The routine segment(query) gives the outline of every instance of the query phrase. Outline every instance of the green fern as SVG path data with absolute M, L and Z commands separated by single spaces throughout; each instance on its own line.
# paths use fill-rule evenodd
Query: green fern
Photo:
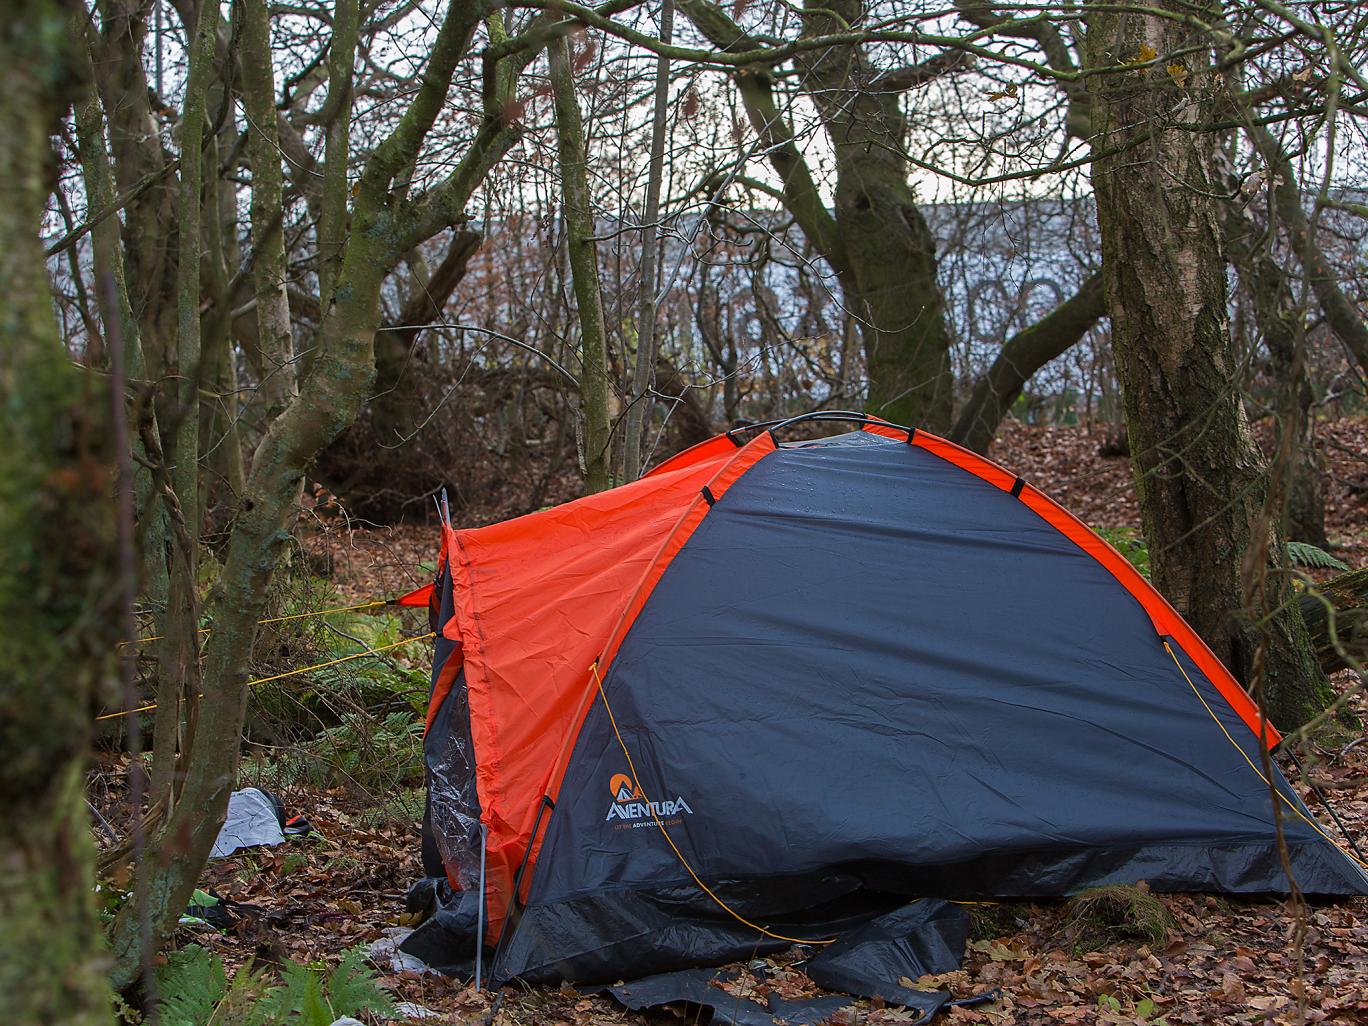
M 263 1026 L 268 1020 L 259 1005 L 266 991 L 265 980 L 249 964 L 238 970 L 230 984 L 221 958 L 197 945 L 191 944 L 171 955 L 166 966 L 157 971 L 158 1021 L 165 1026 L 203 1026 L 211 1021 L 218 1026 Z
M 346 1016 L 357 1017 L 366 1012 L 384 1016 L 392 1013 L 393 1007 L 389 997 L 376 986 L 374 975 L 364 962 L 364 947 L 347 950 L 339 964 L 325 979 L 321 970 L 294 963 L 287 964 L 282 971 L 282 984 L 271 989 L 260 1006 L 270 1022 L 301 1026 L 328 1026 L 338 1018 Z
M 160 998 L 158 1020 L 166 1026 L 199 1026 L 208 1020 L 227 993 L 228 981 L 222 961 L 198 945 L 191 944 L 171 954 L 166 966 L 157 971 L 157 992 Z
M 384 1017 L 394 1015 L 393 1003 L 387 993 L 378 987 L 375 975 L 365 962 L 366 946 L 357 946 L 346 951 L 340 963 L 329 975 L 326 990 L 329 1003 L 337 1016 L 349 1015 L 357 1018 L 365 1011 Z
M 1342 571 L 1349 571 L 1349 566 L 1334 556 L 1317 546 L 1303 542 L 1288 542 L 1286 546 L 1289 558 L 1293 564 L 1314 569 L 1332 569 Z
M 261 1007 L 261 1001 L 267 991 L 265 978 L 255 971 L 249 962 L 236 972 L 211 1021 L 214 1026 L 267 1026 L 269 1021 Z
M 293 1026 L 327 1026 L 345 1012 L 331 1015 L 327 999 L 323 992 L 321 976 L 307 967 L 292 962 L 285 965 L 282 970 L 282 985 L 272 988 L 260 1005 L 271 1022 L 289 1023 Z
M 325 976 L 323 969 L 289 962 L 282 967 L 280 984 L 268 987 L 264 978 L 247 964 L 229 981 L 221 958 L 193 943 L 171 955 L 166 966 L 157 971 L 158 1021 L 165 1026 L 323 1026 L 328 1026 L 338 1018 L 373 1013 L 381 1017 L 393 1015 L 392 999 L 376 985 L 374 973 L 365 965 L 363 947 L 347 950 L 338 966 Z

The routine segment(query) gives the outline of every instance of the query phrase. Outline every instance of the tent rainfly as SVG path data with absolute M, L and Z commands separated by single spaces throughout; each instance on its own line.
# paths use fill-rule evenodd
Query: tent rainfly
M 794 421 L 736 429 L 680 453 L 634 483 L 491 526 L 462 531 L 445 524 L 430 609 L 437 638 L 425 743 L 429 783 L 423 859 L 439 899 L 437 913 L 405 943 L 409 951 L 449 968 L 474 955 L 476 935 L 493 951 L 493 979 L 604 981 L 729 961 L 839 934 L 920 896 L 971 899 L 1064 896 L 1092 886 L 1146 881 L 1154 891 L 1287 892 L 1274 818 L 1280 818 L 1292 872 L 1302 892 L 1326 895 L 1368 894 L 1365 868 L 1332 840 L 1276 769 L 1265 779 L 1261 749 L 1281 739 L 1210 649 L 1125 558 L 1047 496 L 1002 467 L 936 436 L 858 415 L 815 414 L 795 420 L 858 420 L 862 429 L 814 441 L 780 441 Z

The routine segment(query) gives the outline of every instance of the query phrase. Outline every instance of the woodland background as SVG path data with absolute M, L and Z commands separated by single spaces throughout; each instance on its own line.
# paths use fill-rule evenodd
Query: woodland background
M 425 674 L 421 621 L 390 611 L 292 617 L 397 594 L 430 574 L 433 495 L 446 486 L 456 521 L 482 524 L 633 479 L 657 460 L 729 426 L 821 409 L 860 409 L 986 451 L 1066 503 L 1153 578 L 1294 742 L 1353 833 L 1368 821 L 1360 626 L 1368 585 L 1367 367 L 1368 12 L 1347 2 L 1113 2 L 573 0 L 13 0 L 0 24 L 0 391 L 6 407 L 0 461 L 1 748 L 0 991 L 16 1022 L 102 1022 L 176 1017 L 176 995 L 199 1002 L 183 1021 L 310 1020 L 302 1008 L 393 1013 L 355 958 L 327 980 L 345 948 L 399 922 L 399 894 L 415 872 Z M 1157 897 L 1117 895 L 1118 911 L 1026 906 L 983 917 L 961 987 L 1006 986 L 980 1021 L 1356 1021 L 1368 1012 L 1368 909 Z M 271 785 L 320 825 L 321 845 L 205 864 L 234 786 Z M 383 978 L 389 993 L 474 1021 L 623 1019 L 608 1002 L 564 992 L 491 996 L 409 973 Z M 181 914 L 204 883 L 248 906 L 229 935 L 186 933 Z

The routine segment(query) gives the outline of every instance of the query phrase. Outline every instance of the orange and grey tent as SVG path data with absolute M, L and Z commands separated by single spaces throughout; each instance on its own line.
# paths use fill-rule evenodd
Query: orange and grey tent
M 424 862 L 448 881 L 442 910 L 413 937 L 410 949 L 434 961 L 473 950 L 475 933 L 496 950 L 496 979 L 615 979 L 689 965 L 715 964 L 832 932 L 921 895 L 966 899 L 1068 895 L 1089 886 L 1146 880 L 1153 889 L 1262 893 L 1289 890 L 1276 836 L 1280 821 L 1293 876 L 1304 893 L 1368 894 L 1363 865 L 1336 845 L 1276 769 L 1265 778 L 1261 749 L 1281 738 L 1200 638 L 1128 562 L 1076 518 L 1021 478 L 936 436 L 852 414 L 804 418 L 858 420 L 862 429 L 815 441 L 790 441 L 789 422 L 729 432 L 677 455 L 639 481 L 516 519 L 467 531 L 445 526 L 432 610 L 438 636 L 426 737 L 429 795 Z

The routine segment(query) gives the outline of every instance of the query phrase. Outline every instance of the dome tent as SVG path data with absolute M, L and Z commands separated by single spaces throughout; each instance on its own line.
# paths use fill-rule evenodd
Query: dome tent
M 834 933 L 922 895 L 962 899 L 1060 896 L 1105 884 L 1147 881 L 1152 889 L 1263 893 L 1288 890 L 1275 836 L 1275 790 L 1293 873 L 1304 893 L 1368 894 L 1368 877 L 1314 819 L 1275 767 L 1273 789 L 1262 775 L 1260 746 L 1281 739 L 1205 644 L 1129 563 L 1052 500 L 999 466 L 933 435 L 853 414 L 795 418 L 859 420 L 861 430 L 809 442 L 783 441 L 791 421 L 730 432 L 685 451 L 633 483 L 483 529 L 444 529 L 432 609 L 437 639 L 425 748 L 430 780 L 424 863 L 451 883 L 440 912 L 413 937 L 415 954 L 470 946 L 476 924 L 495 954 L 494 978 L 605 980 L 728 961 Z

